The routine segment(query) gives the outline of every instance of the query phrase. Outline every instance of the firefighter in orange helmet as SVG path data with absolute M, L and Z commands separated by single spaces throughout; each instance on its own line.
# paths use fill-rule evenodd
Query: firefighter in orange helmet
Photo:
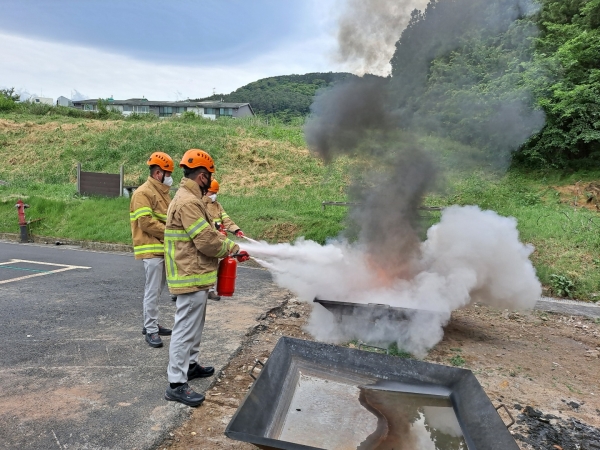
M 197 393 L 188 385 L 188 381 L 196 378 L 209 377 L 214 374 L 214 368 L 200 365 L 198 361 L 200 343 L 204 325 L 208 290 L 216 283 L 218 259 L 236 253 L 240 262 L 249 259 L 247 252 L 239 252 L 239 246 L 216 230 L 203 200 L 210 187 L 212 174 L 216 173 L 213 158 L 203 150 L 191 149 L 184 154 L 180 163 L 184 173 L 179 188 L 168 209 L 165 236 L 165 261 L 167 281 L 170 292 L 177 296 L 175 320 L 170 344 L 168 368 L 167 372 L 169 384 L 164 395 L 167 400 L 180 402 L 189 406 L 199 406 L 204 400 L 204 395 Z
M 207 195 L 203 197 L 208 212 L 212 218 L 215 228 L 226 234 L 227 230 L 239 237 L 245 236 L 240 227 L 236 225 L 225 211 L 221 204 L 217 201 L 217 197 L 220 187 L 219 183 L 216 179 L 212 179 L 211 184 L 208 190 Z M 221 297 L 215 293 L 213 288 L 209 290 L 208 299 L 219 301 Z
M 163 152 L 154 152 L 147 161 L 150 171 L 147 181 L 134 191 L 130 204 L 130 217 L 135 259 L 143 259 L 145 274 L 145 288 L 143 304 L 143 312 L 144 324 L 142 332 L 148 344 L 152 347 L 159 347 L 163 345 L 160 335 L 171 335 L 171 329 L 161 327 L 158 323 L 158 300 L 165 285 L 164 243 L 164 235 L 167 209 L 170 203 L 169 189 L 172 184 L 171 175 L 174 169 L 174 163 L 171 157 Z

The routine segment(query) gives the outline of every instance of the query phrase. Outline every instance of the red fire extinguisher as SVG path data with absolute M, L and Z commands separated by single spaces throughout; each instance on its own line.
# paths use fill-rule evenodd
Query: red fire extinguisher
M 237 262 L 235 257 L 229 256 L 225 256 L 219 264 L 217 276 L 217 294 L 220 296 L 225 296 L 229 297 L 232 296 L 235 290 L 235 283 L 237 267 Z

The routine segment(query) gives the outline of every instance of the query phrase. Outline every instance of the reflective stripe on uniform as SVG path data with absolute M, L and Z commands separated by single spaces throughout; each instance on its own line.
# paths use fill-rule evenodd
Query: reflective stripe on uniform
M 222 244 L 222 248 L 216 256 L 217 258 L 221 258 L 227 255 L 233 247 L 235 244 L 233 241 L 228 238 L 224 240 Z
M 188 235 L 190 239 L 192 239 L 196 236 L 203 230 L 210 225 L 202 218 L 198 219 L 198 220 L 188 227 L 185 230 Z
M 164 235 L 165 239 L 165 243 L 167 239 L 174 240 L 182 240 L 187 241 L 191 240 L 186 231 L 184 230 L 174 230 L 166 229 Z
M 167 280 L 172 279 L 176 276 L 177 272 L 175 261 L 174 250 L 174 241 L 179 240 L 189 240 L 186 234 L 183 239 L 176 237 L 172 237 L 179 234 L 175 233 L 179 230 L 166 230 L 165 235 L 165 248 L 166 252 L 165 257 L 165 263 L 167 276 Z
M 131 212 L 130 213 L 130 221 L 134 221 L 138 219 L 138 218 L 146 215 L 150 215 L 151 216 L 153 212 L 151 208 L 149 207 L 143 207 Z
M 149 207 L 142 207 L 130 213 L 130 221 L 134 221 L 144 216 L 151 216 L 165 223 L 168 215 L 164 214 L 158 213 L 154 211 Z
M 167 215 L 165 214 L 158 213 L 154 211 L 152 211 L 152 216 L 159 219 L 161 221 L 165 223 L 166 223 L 167 217 Z
M 221 216 L 222 220 L 226 220 L 224 219 L 229 218 L 229 215 L 226 213 L 222 213 Z
M 177 265 L 175 261 L 175 242 L 183 240 L 187 241 L 191 240 L 187 233 L 183 230 L 166 230 L 165 235 L 165 262 L 168 287 L 181 288 L 197 286 L 203 286 L 216 283 L 217 275 L 217 270 L 203 274 L 180 276 L 178 274 Z
M 161 244 L 148 244 L 146 245 L 134 246 L 134 254 L 137 255 L 148 253 L 164 253 L 164 246 Z
M 217 282 L 217 270 L 203 274 L 197 275 L 179 276 L 172 278 L 167 277 L 167 282 L 170 287 L 178 288 L 211 285 Z

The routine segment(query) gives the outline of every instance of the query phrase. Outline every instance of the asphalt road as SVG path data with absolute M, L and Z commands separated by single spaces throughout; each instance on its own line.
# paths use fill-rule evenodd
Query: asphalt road
M 165 346 L 156 350 L 148 346 L 142 336 L 142 302 L 144 278 L 142 261 L 134 261 L 133 255 L 84 251 L 74 248 L 0 242 L 0 448 L 18 449 L 151 449 L 163 440 L 169 431 L 180 424 L 190 413 L 189 407 L 164 400 L 169 337 L 163 338 Z M 247 331 L 254 325 L 259 314 L 282 303 L 287 292 L 273 286 L 268 271 L 240 266 L 235 296 L 218 302 L 209 301 L 202 346 L 203 364 L 222 368 L 239 347 Z M 160 305 L 161 325 L 172 327 L 175 306 L 165 289 Z M 193 387 L 202 392 L 213 378 L 191 381 Z

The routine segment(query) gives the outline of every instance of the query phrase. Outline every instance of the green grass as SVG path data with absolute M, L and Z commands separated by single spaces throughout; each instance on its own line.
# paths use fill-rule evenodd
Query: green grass
M 130 244 L 128 199 L 79 198 L 76 194 L 76 164 L 81 161 L 83 170 L 118 173 L 120 165 L 125 165 L 126 184 L 141 184 L 147 177 L 146 157 L 153 151 L 165 151 L 178 160 L 188 148 L 206 149 L 216 159 L 217 179 L 223 184 L 219 199 L 230 215 L 249 236 L 272 241 L 289 241 L 301 236 L 321 242 L 337 235 L 343 228 L 346 209 L 337 207 L 320 208 L 323 200 L 344 201 L 351 160 L 342 158 L 328 167 L 307 152 L 301 127 L 272 122 L 268 126 L 261 119 L 211 121 L 188 117 L 168 121 L 108 118 L 103 120 L 65 115 L 51 109 L 42 115 L 20 111 L 0 112 L 0 179 L 9 183 L 0 187 L 0 232 L 19 232 L 14 202 L 20 197 L 32 206 L 26 211 L 29 219 L 44 218 L 33 225 L 33 232 L 39 235 Z M 536 249 L 531 258 L 543 283 L 553 295 L 570 293 L 575 299 L 597 301 L 600 297 L 600 219 L 598 212 L 566 205 L 554 187 L 600 180 L 600 172 L 525 172 L 514 168 L 506 173 L 483 172 L 475 169 L 485 159 L 476 149 L 445 140 L 427 137 L 420 140 L 446 168 L 443 189 L 427 197 L 425 203 L 430 206 L 475 205 L 517 218 L 521 241 L 533 244 Z M 440 213 L 429 213 L 426 220 L 431 224 L 439 220 Z M 175 183 L 179 182 L 181 171 L 174 172 Z
M 409 359 L 413 358 L 412 354 L 398 347 L 397 343 L 395 342 L 388 347 L 388 352 L 390 355 L 399 357 L 405 359 Z
M 362 350 L 382 354 L 386 354 L 404 359 L 412 359 L 413 357 L 412 353 L 407 352 L 400 348 L 398 346 L 395 342 L 391 344 L 386 348 L 365 344 L 357 340 L 353 340 L 349 342 L 342 345 L 353 348 L 358 348 Z
M 0 157 L 9 162 L 0 168 L 0 179 L 9 183 L 5 186 L 0 185 L 0 232 L 18 232 L 18 225 L 14 202 L 20 197 L 32 206 L 26 212 L 28 219 L 44 218 L 33 226 L 34 234 L 68 238 L 130 243 L 127 199 L 78 198 L 76 194 L 76 165 L 81 161 L 83 170 L 118 173 L 121 163 L 125 168 L 125 184 L 137 185 L 146 181 L 148 170 L 145 161 L 150 153 L 158 150 L 168 152 L 177 162 L 188 148 L 203 148 L 215 158 L 217 169 L 216 178 L 223 184 L 219 200 L 233 219 L 249 236 L 274 241 L 287 241 L 302 236 L 322 242 L 339 234 L 345 214 L 344 208 L 321 209 L 322 200 L 344 201 L 346 197 L 344 192 L 346 160 L 325 168 L 320 160 L 309 155 L 304 144 L 302 129 L 298 126 L 268 125 L 258 119 L 213 121 L 186 118 L 179 120 L 157 121 L 122 120 L 94 120 L 57 115 L 43 116 L 6 113 L 0 115 Z M 177 169 L 173 176 L 177 184 L 183 173 Z
M 449 360 L 452 365 L 457 367 L 461 367 L 465 365 L 466 364 L 466 360 L 460 355 L 457 354 Z

